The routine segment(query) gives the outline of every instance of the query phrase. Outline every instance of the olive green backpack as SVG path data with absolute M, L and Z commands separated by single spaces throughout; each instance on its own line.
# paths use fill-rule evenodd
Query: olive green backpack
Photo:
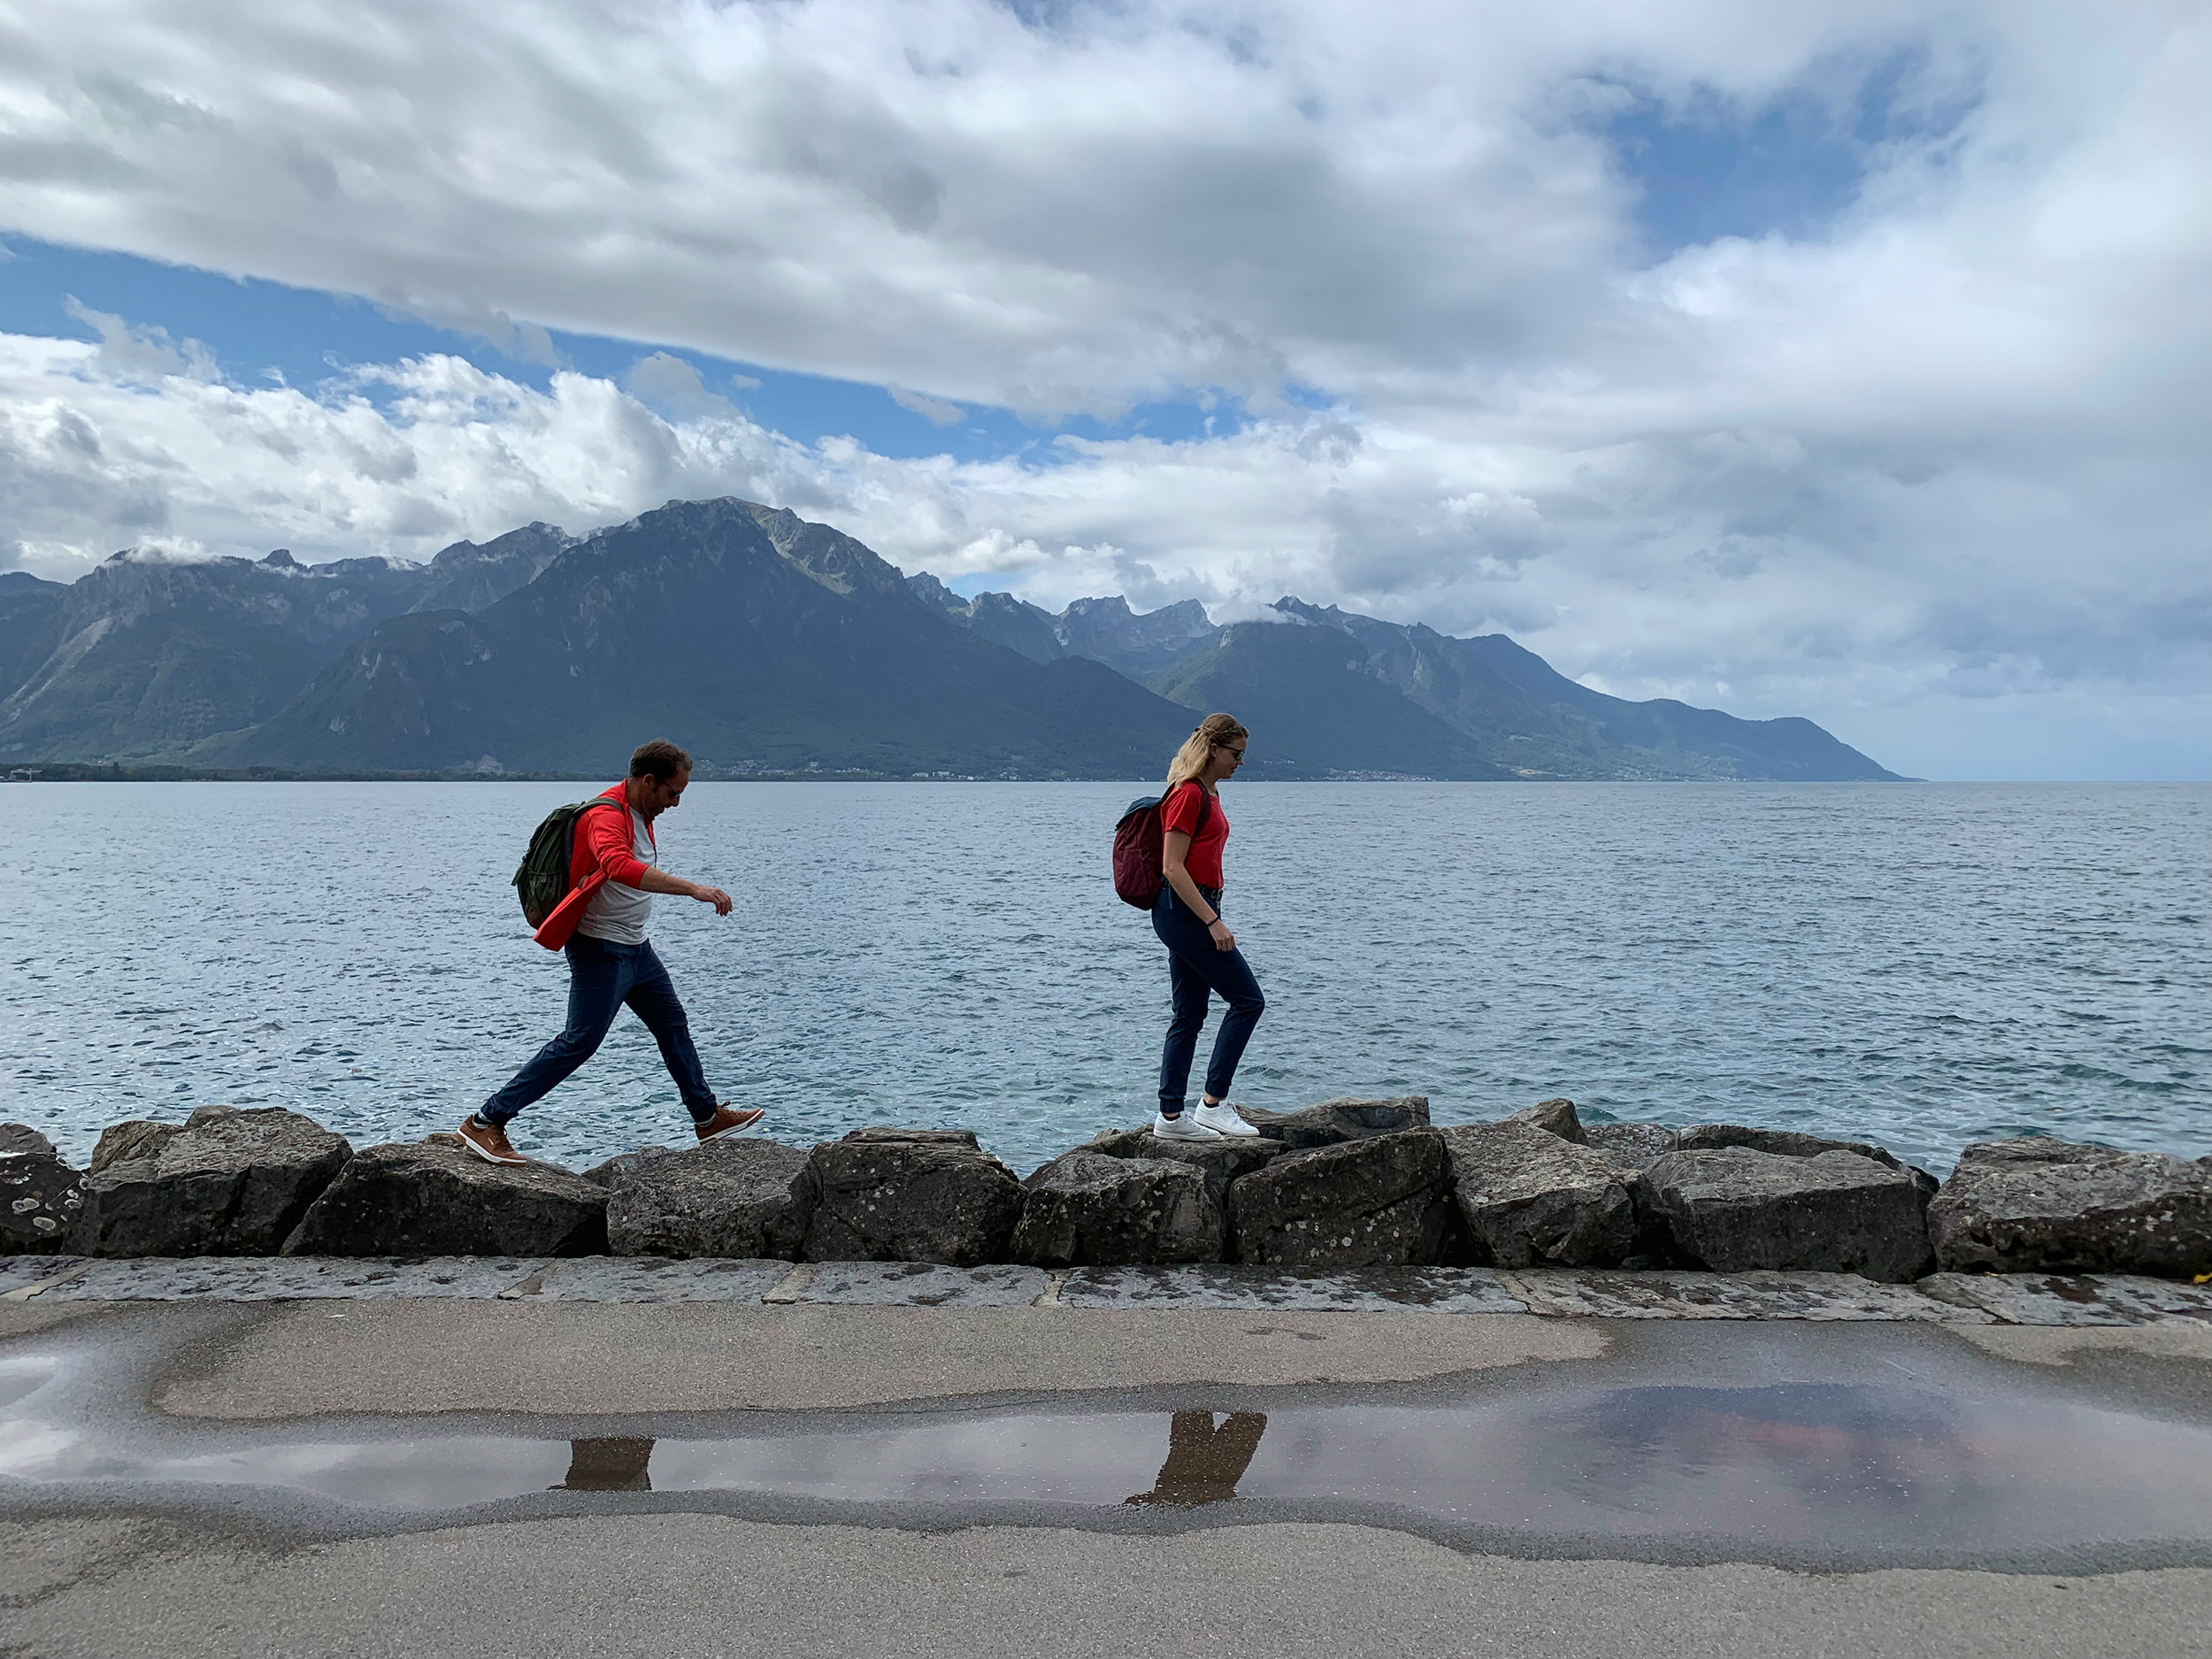
M 570 892 L 574 826 L 581 814 L 595 805 L 618 806 L 624 803 L 602 796 L 586 802 L 565 804 L 551 811 L 534 831 L 527 850 L 513 879 L 526 921 L 533 929 L 540 927 Z

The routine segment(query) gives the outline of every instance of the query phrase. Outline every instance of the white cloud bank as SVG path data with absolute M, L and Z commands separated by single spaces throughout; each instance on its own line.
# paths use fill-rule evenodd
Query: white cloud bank
M 545 395 L 442 357 L 388 366 L 316 394 L 227 385 L 187 343 L 87 315 L 100 342 L 0 342 L 0 536 L 50 574 L 152 534 L 223 547 L 411 553 L 543 517 L 580 530 L 677 495 L 743 492 L 841 524 L 910 568 L 997 572 L 1041 602 L 1102 590 L 1248 607 L 1286 589 L 1461 632 L 1498 626 L 1606 689 L 1816 717 L 1909 771 L 2194 771 L 2212 765 L 2212 494 L 2202 451 L 2212 421 L 2211 18 L 2193 4 L 1834 4 L 1075 6 L 1033 27 L 1007 8 L 959 0 L 462 7 L 174 8 L 93 1 L 0 18 L 0 225 L 22 233 L 349 293 L 420 314 L 612 334 L 882 385 L 920 413 L 997 403 L 1049 417 L 1194 388 L 1248 399 L 1260 418 L 1234 437 L 1056 445 L 1052 462 L 894 462 L 841 442 L 807 449 L 755 426 L 672 358 L 646 356 L 622 387 L 564 372 Z M 1812 234 L 1724 239 L 1649 260 L 1598 123 L 1631 96 L 1725 116 L 1790 92 L 1844 102 L 1878 69 L 1905 109 L 1964 111 L 1869 138 L 1859 189 Z

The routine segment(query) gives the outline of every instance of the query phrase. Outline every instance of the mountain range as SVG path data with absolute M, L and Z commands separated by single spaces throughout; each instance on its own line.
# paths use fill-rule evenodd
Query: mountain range
M 372 557 L 303 566 L 288 553 L 188 562 L 126 551 L 68 585 L 0 573 L 0 764 L 87 761 L 322 771 L 611 772 L 644 735 L 672 735 L 695 753 L 703 775 L 828 774 L 1152 778 L 1201 711 L 1230 709 L 1254 732 L 1250 776 L 1284 778 L 1890 780 L 1893 775 L 1803 718 L 1751 721 L 1668 700 L 1629 703 L 1579 686 L 1502 634 L 1461 638 L 1283 598 L 1261 619 L 1217 626 L 1194 600 L 1139 615 L 1119 596 L 1079 600 L 1056 614 L 1002 593 L 960 597 L 926 572 L 908 577 L 855 539 L 781 510 L 728 498 L 672 503 L 585 538 L 535 523 L 482 544 L 458 542 L 424 565 Z

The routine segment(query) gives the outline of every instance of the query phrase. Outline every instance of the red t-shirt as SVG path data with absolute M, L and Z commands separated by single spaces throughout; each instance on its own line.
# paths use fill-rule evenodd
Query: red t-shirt
M 1185 860 L 1187 872 L 1200 887 L 1217 889 L 1223 887 L 1222 858 L 1230 827 L 1217 796 L 1211 803 L 1203 830 L 1194 835 Z M 1162 829 L 1192 834 L 1198 824 L 1204 792 L 1201 785 L 1193 780 L 1178 786 L 1164 801 L 1161 810 Z

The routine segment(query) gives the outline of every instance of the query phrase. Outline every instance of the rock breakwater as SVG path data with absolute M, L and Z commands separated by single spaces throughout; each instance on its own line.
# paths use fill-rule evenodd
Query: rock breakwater
M 1329 1101 L 1291 1113 L 1246 1111 L 1258 1136 L 1204 1142 L 1163 1142 L 1142 1130 L 1109 1130 L 1019 1180 L 966 1131 L 866 1128 L 810 1149 L 754 1138 L 624 1154 L 581 1174 L 541 1163 L 506 1168 L 475 1159 L 451 1135 L 357 1149 L 304 1116 L 280 1109 L 203 1108 L 183 1124 L 131 1122 L 106 1130 L 87 1171 L 73 1170 L 34 1130 L 0 1125 L 0 1248 L 87 1257 L 571 1257 L 586 1256 L 1079 1269 L 1243 1263 L 1304 1271 L 1435 1267 L 1818 1271 L 1894 1284 L 1965 1272 L 2122 1273 L 2185 1279 L 2212 1271 L 2212 1163 L 2034 1138 L 1970 1146 L 1945 1184 L 1876 1146 L 1740 1125 L 1582 1125 L 1571 1101 L 1552 1100 L 1493 1123 L 1433 1127 L 1425 1097 Z

